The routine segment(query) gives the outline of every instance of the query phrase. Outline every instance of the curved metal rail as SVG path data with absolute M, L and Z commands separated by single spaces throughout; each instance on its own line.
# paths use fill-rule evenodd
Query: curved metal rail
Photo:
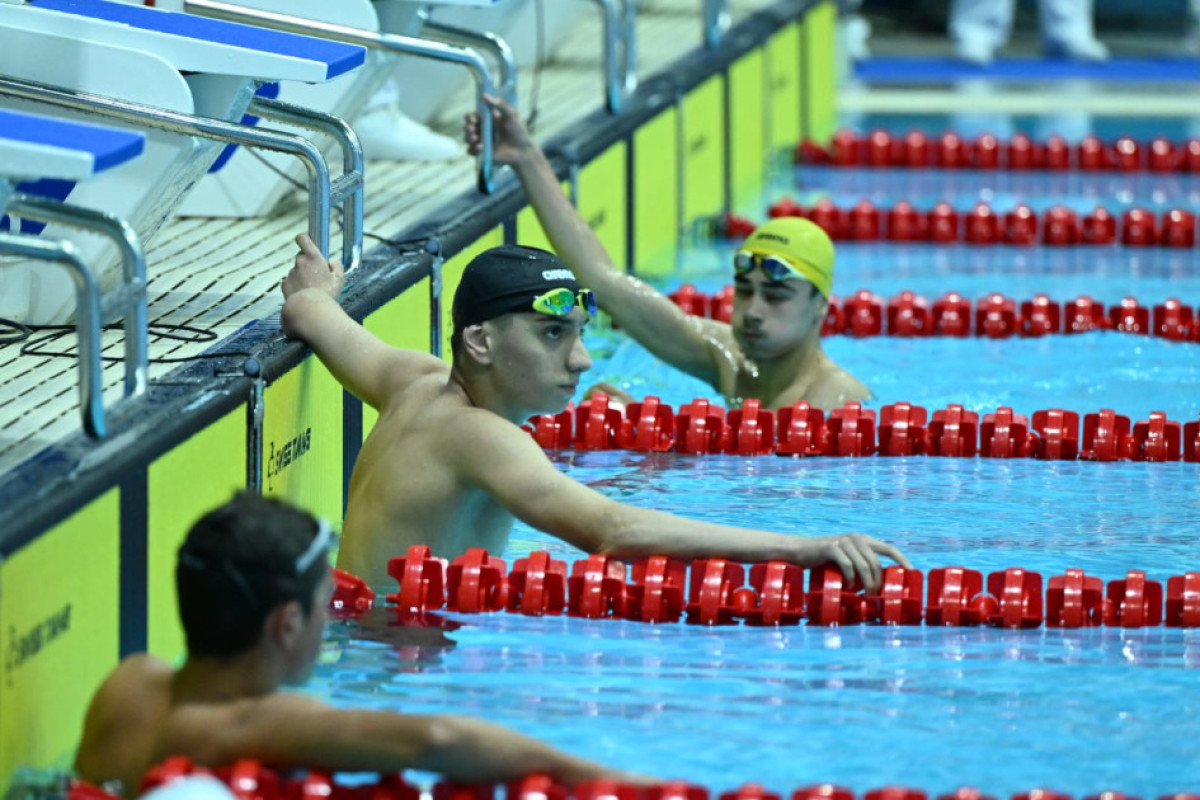
M 41 261 L 59 264 L 69 271 L 75 286 L 76 304 L 76 328 L 79 341 L 79 389 L 84 431 L 95 438 L 103 438 L 107 432 L 103 403 L 100 346 L 101 294 L 96 276 L 83 262 L 77 250 L 69 241 L 45 241 L 32 236 L 0 233 L 0 253 Z
M 490 193 L 494 188 L 492 116 L 482 98 L 484 94 L 496 96 L 498 92 L 485 61 L 479 53 L 468 47 L 455 46 L 402 35 L 382 33 L 304 19 L 290 15 L 264 11 L 212 0 L 185 0 L 185 10 L 199 15 L 239 23 L 340 41 L 365 47 L 459 64 L 470 70 L 477 83 L 477 108 L 481 115 L 483 145 L 480 157 L 478 182 L 481 192 Z

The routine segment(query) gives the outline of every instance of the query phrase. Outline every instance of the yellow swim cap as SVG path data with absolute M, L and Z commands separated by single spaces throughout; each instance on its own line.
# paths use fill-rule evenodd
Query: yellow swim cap
M 814 285 L 827 299 L 831 292 L 835 254 L 832 241 L 823 229 L 811 221 L 800 217 L 778 217 L 770 220 L 759 227 L 748 237 L 740 249 L 759 255 L 781 256 Z

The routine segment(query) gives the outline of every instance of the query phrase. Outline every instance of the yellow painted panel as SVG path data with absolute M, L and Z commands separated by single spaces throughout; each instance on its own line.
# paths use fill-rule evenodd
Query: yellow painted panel
M 730 65 L 729 79 L 730 193 L 732 211 L 758 217 L 762 214 L 761 201 L 767 159 L 764 92 L 765 84 L 764 54 L 762 49 L 754 49 Z
M 364 326 L 388 345 L 423 352 L 429 352 L 431 319 L 430 300 L 430 279 L 425 277 L 364 319 Z M 364 402 L 363 409 L 362 431 L 364 439 L 373 426 L 378 416 L 375 410 Z M 450 314 L 450 308 L 448 302 L 443 308 L 443 314 Z
M 633 267 L 636 274 L 643 276 L 662 276 L 672 273 L 675 267 L 680 223 L 680 200 L 678 141 L 678 113 L 676 107 L 671 106 L 637 129 L 633 135 L 633 185 L 632 189 L 633 215 Z
M 69 766 L 82 729 L 83 718 L 93 692 L 117 663 L 119 646 L 119 495 L 115 488 L 0 563 L 0 652 L 4 653 L 3 675 L 0 679 L 0 786 L 7 786 L 16 767 L 61 768 Z
M 443 286 L 443 312 L 442 316 L 443 356 L 448 362 L 452 360 L 450 341 L 453 330 L 453 324 L 451 311 L 453 297 L 465 268 L 475 256 L 489 248 L 502 245 L 504 241 L 503 227 L 499 226 L 482 236 L 466 248 L 444 263 L 442 268 Z
M 715 75 L 690 92 L 682 101 L 683 224 L 686 229 L 695 219 L 719 215 L 723 210 L 725 200 L 724 171 L 724 116 L 723 76 Z
M 837 10 L 834 2 L 827 0 L 811 8 L 805 18 L 804 55 L 803 59 L 805 80 L 805 137 L 820 143 L 827 143 L 831 140 L 837 126 L 836 98 L 837 84 L 836 44 L 837 33 L 836 28 Z
M 342 435 L 343 391 L 341 386 L 315 356 L 311 356 L 267 387 L 264 393 L 265 410 L 263 422 L 263 494 L 285 498 L 310 512 L 336 522 L 342 519 Z
M 517 213 L 516 220 L 516 243 L 522 245 L 554 251 L 549 239 L 541 225 L 532 207 L 526 206 Z M 570 197 L 570 182 L 565 180 L 561 184 L 564 194 Z
M 517 244 L 534 247 L 552 251 L 554 250 L 532 207 L 526 206 L 519 211 L 516 218 L 517 232 Z
M 623 141 L 618 141 L 579 170 L 577 207 L 581 216 L 600 240 L 615 265 L 622 271 L 627 268 L 627 181 L 626 177 L 627 157 L 627 144 Z
M 767 104 L 768 128 L 768 147 L 770 151 L 791 150 L 802 137 L 802 100 L 804 93 L 801 78 L 802 30 L 799 21 L 793 21 L 771 38 L 766 45 L 766 66 L 769 100 Z
M 243 407 L 231 412 L 157 459 L 148 469 L 147 618 L 149 651 L 169 661 L 175 662 L 185 653 L 185 641 L 178 617 L 175 572 L 177 551 L 191 525 L 203 514 L 228 501 L 237 490 L 246 487 L 246 467 L 247 409 Z

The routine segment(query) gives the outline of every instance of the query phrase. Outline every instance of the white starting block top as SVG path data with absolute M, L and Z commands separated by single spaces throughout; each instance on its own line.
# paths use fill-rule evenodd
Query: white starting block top
M 0 28 L 8 26 L 72 36 L 82 40 L 100 41 L 158 53 L 181 71 L 246 76 L 264 80 L 295 80 L 310 83 L 323 83 L 364 64 L 366 52 L 363 47 L 158 9 L 102 0 L 31 0 L 25 5 L 0 4 Z
M 50 178 L 69 180 L 81 180 L 134 158 L 143 152 L 145 137 L 141 133 L 107 128 L 95 125 L 0 109 L 0 175 L 13 179 Z

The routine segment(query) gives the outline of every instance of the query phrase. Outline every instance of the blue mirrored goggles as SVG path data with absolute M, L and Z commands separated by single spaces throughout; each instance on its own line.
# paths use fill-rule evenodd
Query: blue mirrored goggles
M 546 315 L 559 317 L 568 315 L 577 305 L 590 315 L 595 316 L 597 309 L 594 293 L 588 289 L 582 289 L 577 292 L 572 292 L 569 288 L 561 287 L 549 291 L 534 299 L 532 305 L 533 310 Z
M 737 252 L 734 257 L 735 273 L 739 275 L 747 274 L 757 267 L 761 268 L 768 278 L 774 281 L 781 281 L 794 278 L 805 278 L 789 262 L 778 256 L 758 254 L 743 250 Z

